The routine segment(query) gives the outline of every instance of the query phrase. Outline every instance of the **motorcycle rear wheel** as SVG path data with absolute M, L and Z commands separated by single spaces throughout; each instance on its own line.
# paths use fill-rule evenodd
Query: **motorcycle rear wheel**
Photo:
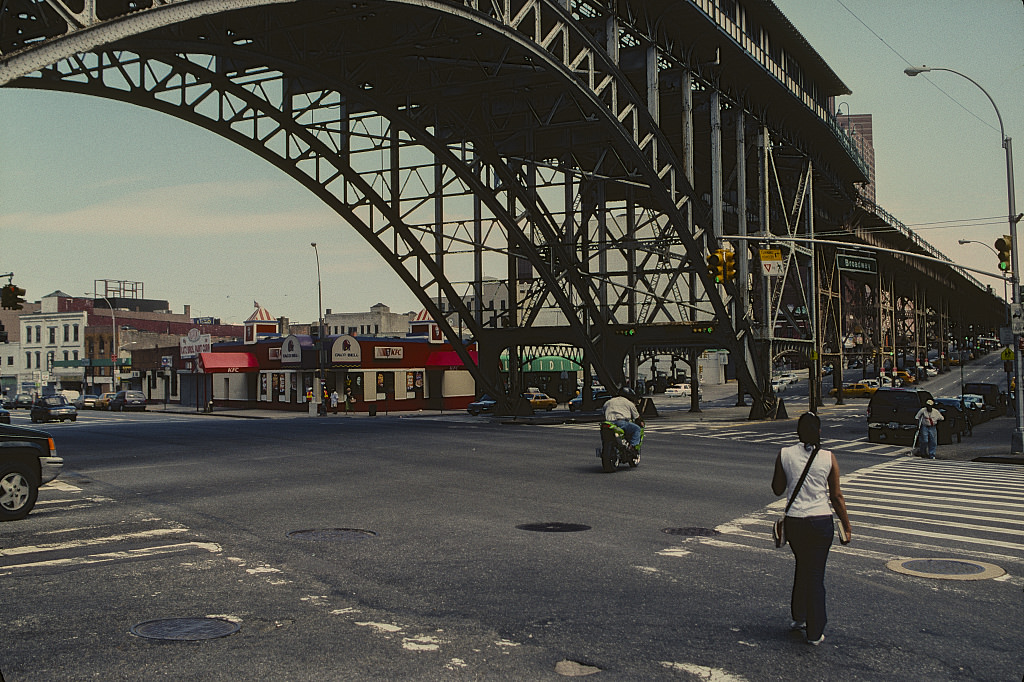
M 602 443 L 601 459 L 603 471 L 606 473 L 610 473 L 614 472 L 617 466 L 617 456 L 615 444 L 609 439 Z

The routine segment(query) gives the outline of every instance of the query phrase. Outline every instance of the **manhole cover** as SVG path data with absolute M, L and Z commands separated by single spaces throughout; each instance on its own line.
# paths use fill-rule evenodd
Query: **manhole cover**
M 578 532 L 592 529 L 589 525 L 580 524 L 557 522 L 549 522 L 547 523 L 535 523 L 519 525 L 515 527 L 521 530 L 540 532 Z
M 721 535 L 721 532 L 714 529 L 699 527 L 684 527 L 680 528 L 666 528 L 662 530 L 662 532 L 670 535 L 683 536 L 687 536 L 691 537 L 696 536 L 714 536 Z
M 287 537 L 294 539 L 312 541 L 358 541 L 377 537 L 379 535 L 375 531 L 347 528 L 331 528 L 327 529 L 313 529 L 292 531 L 287 533 Z
M 131 633 L 144 638 L 181 641 L 198 641 L 219 638 L 233 634 L 241 628 L 238 624 L 221 618 L 173 618 L 146 621 L 130 628 Z
M 920 559 L 896 559 L 888 562 L 887 566 L 890 570 L 912 576 L 938 579 L 957 580 L 979 580 L 995 578 L 1005 574 L 1004 570 L 997 566 L 983 562 L 971 560 L 944 558 L 924 558 Z

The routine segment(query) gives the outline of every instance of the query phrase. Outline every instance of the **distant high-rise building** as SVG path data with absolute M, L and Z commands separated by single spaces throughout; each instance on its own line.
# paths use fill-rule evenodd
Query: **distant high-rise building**
M 853 139 L 855 145 L 868 167 L 869 182 L 861 188 L 861 195 L 872 203 L 876 203 L 875 166 L 875 158 L 873 145 L 872 114 L 844 114 L 840 113 L 835 116 L 838 123 Z

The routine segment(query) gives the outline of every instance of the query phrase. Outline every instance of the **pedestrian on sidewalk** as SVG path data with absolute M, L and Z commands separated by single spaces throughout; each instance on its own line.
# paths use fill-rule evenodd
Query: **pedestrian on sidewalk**
M 345 389 L 344 400 L 344 407 L 346 416 L 351 416 L 352 411 L 353 407 L 354 397 L 352 391 L 350 387 Z
M 330 395 L 330 404 L 333 411 L 336 415 L 338 413 L 339 395 L 335 388 Z
M 798 419 L 798 444 L 782 448 L 775 461 L 772 489 L 777 496 L 786 493 L 790 502 L 784 521 L 786 538 L 795 556 L 795 569 L 791 600 L 791 630 L 806 629 L 806 642 L 816 646 L 824 641 L 824 628 L 827 622 L 824 579 L 827 560 L 834 534 L 833 509 L 840 520 L 840 541 L 848 543 L 852 532 L 843 495 L 840 488 L 840 470 L 832 451 L 821 450 L 821 432 L 820 419 L 816 414 L 807 412 Z
M 937 423 L 945 419 L 939 410 L 935 409 L 933 399 L 928 399 L 923 407 L 919 410 L 915 416 L 918 424 L 919 434 L 918 440 L 922 456 L 926 456 L 930 459 L 935 459 L 937 440 Z

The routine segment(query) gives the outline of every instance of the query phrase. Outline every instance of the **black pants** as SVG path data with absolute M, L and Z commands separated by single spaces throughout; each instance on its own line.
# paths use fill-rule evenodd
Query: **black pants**
M 824 574 L 829 551 L 833 541 L 834 527 L 831 515 L 804 518 L 786 517 L 786 535 L 796 559 L 791 605 L 792 620 L 807 623 L 807 639 L 812 640 L 818 639 L 822 634 L 827 621 L 825 597 Z

